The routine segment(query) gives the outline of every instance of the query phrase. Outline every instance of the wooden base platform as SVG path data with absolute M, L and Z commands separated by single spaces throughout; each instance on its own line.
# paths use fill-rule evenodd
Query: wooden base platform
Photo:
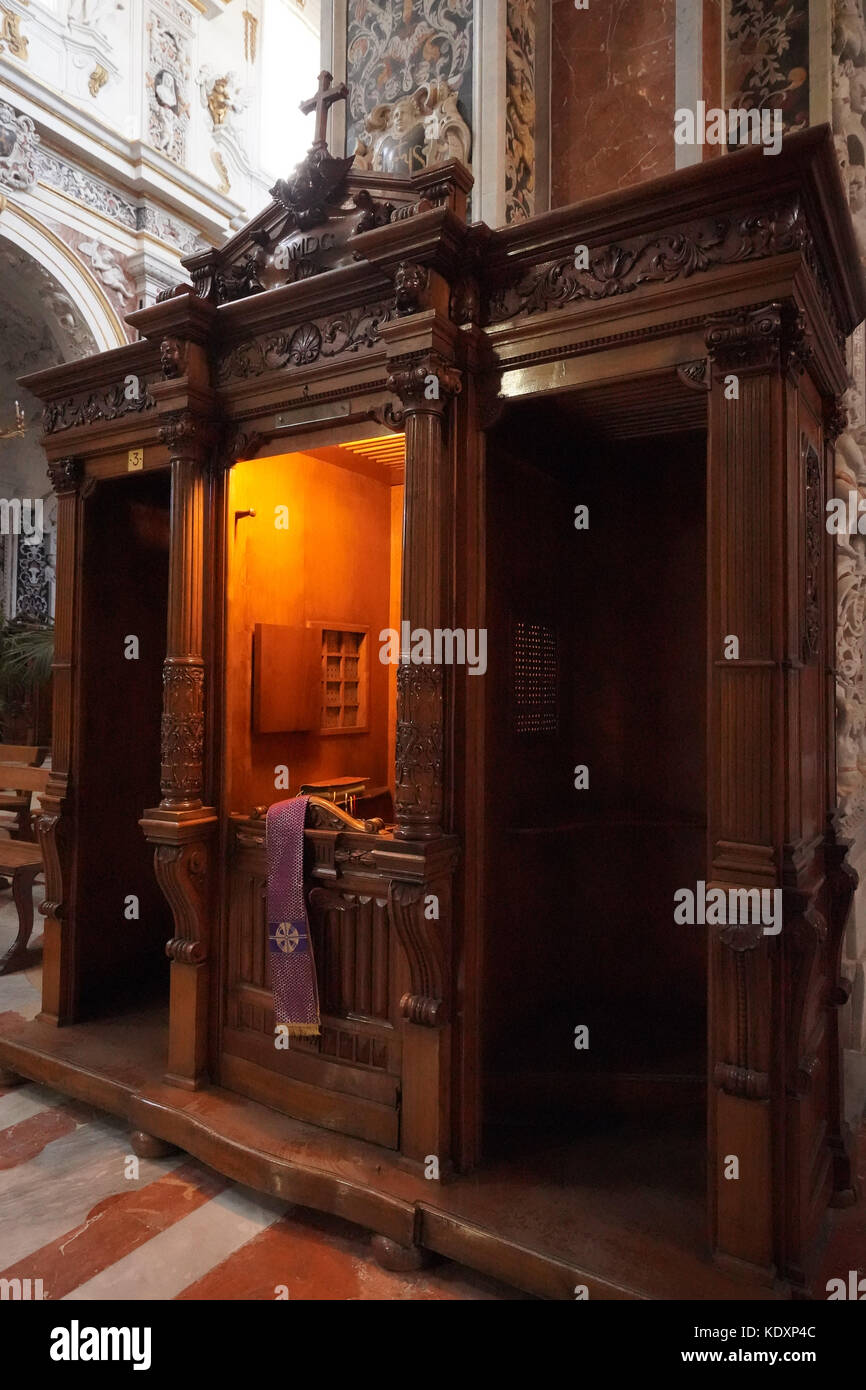
M 703 1136 L 678 1125 L 612 1123 L 576 1137 L 552 1139 L 537 1131 L 502 1133 L 494 1145 L 500 1155 L 473 1175 L 430 1182 L 385 1150 L 294 1120 L 217 1086 L 192 1093 L 164 1084 L 166 1025 L 163 1011 L 155 1009 L 60 1029 L 37 1019 L 0 1038 L 0 1066 L 127 1119 L 132 1130 L 174 1145 L 229 1177 L 286 1200 L 356 1222 L 405 1250 L 421 1249 L 445 1256 L 544 1299 L 574 1299 L 576 1286 L 585 1285 L 591 1299 L 773 1300 L 785 1296 L 787 1290 L 741 1279 L 715 1267 L 704 1252 Z

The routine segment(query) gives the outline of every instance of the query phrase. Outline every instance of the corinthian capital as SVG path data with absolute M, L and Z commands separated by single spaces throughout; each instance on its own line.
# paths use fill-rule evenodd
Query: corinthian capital
M 432 354 L 398 359 L 394 361 L 387 385 L 389 390 L 400 397 L 406 411 L 427 411 L 432 413 L 443 412 L 450 398 L 461 392 L 461 372 L 451 364 Z
M 179 410 L 166 415 L 159 428 L 159 441 L 166 446 L 172 458 L 191 458 L 202 460 L 216 440 L 216 428 L 213 421 L 197 415 L 189 410 Z
M 54 492 L 59 495 L 75 492 L 80 488 L 84 475 L 84 467 L 81 458 L 67 457 L 48 464 L 48 475 Z
M 793 303 L 773 302 L 767 304 L 713 317 L 706 324 L 706 346 L 713 364 L 721 370 L 737 371 L 752 368 L 791 367 L 802 372 L 811 357 L 812 349 L 807 340 L 805 319 Z

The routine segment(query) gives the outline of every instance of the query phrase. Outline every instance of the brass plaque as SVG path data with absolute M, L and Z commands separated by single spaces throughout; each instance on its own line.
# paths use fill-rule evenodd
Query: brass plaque
M 306 405 L 302 403 L 295 409 L 282 412 L 275 416 L 275 429 L 341 418 L 349 415 L 349 401 L 342 402 L 328 402 Z
M 139 471 L 143 470 L 144 457 L 142 448 L 129 450 L 128 455 L 128 471 Z

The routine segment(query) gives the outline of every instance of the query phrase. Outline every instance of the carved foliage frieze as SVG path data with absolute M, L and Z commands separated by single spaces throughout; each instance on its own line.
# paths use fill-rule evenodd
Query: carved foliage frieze
M 42 419 L 44 434 L 50 434 L 76 426 L 88 425 L 100 420 L 111 421 L 129 414 L 139 413 L 154 408 L 155 402 L 149 391 L 147 382 L 140 378 L 137 385 L 121 382 L 95 392 L 72 396 L 62 400 L 48 402 L 43 409 Z
M 580 269 L 574 255 L 535 266 L 492 290 L 487 321 L 492 323 L 556 309 L 582 301 L 595 301 L 633 292 L 643 285 L 665 284 L 719 267 L 800 250 L 815 275 L 828 317 L 839 333 L 827 279 L 820 274 L 816 249 L 797 200 L 792 199 L 767 214 L 753 213 L 702 219 L 649 237 L 637 237 L 600 247 L 588 254 L 588 266 Z
M 219 362 L 217 375 L 220 384 L 258 376 L 270 371 L 314 365 L 321 358 L 334 358 L 348 352 L 355 353 L 373 348 L 379 340 L 379 329 L 394 313 L 394 306 L 385 302 L 345 310 L 338 314 L 315 320 L 309 320 L 285 332 L 267 335 L 236 345 Z

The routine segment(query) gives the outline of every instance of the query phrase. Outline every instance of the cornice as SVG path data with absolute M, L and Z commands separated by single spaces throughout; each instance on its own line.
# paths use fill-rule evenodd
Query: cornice
M 494 286 L 516 272 L 572 254 L 576 244 L 586 244 L 591 249 L 631 239 L 649 241 L 654 234 L 693 221 L 763 209 L 794 196 L 800 199 L 803 215 L 829 279 L 829 286 L 842 330 L 848 334 L 866 315 L 866 287 L 829 125 L 823 125 L 786 137 L 779 155 L 768 158 L 760 148 L 752 148 L 570 206 L 488 233 L 484 259 L 485 277 Z
M 128 374 L 145 375 L 159 373 L 159 343 L 143 340 L 120 346 L 92 356 L 60 364 L 20 378 L 20 383 L 41 400 L 48 401 L 63 396 L 85 394 L 89 391 L 121 382 Z

